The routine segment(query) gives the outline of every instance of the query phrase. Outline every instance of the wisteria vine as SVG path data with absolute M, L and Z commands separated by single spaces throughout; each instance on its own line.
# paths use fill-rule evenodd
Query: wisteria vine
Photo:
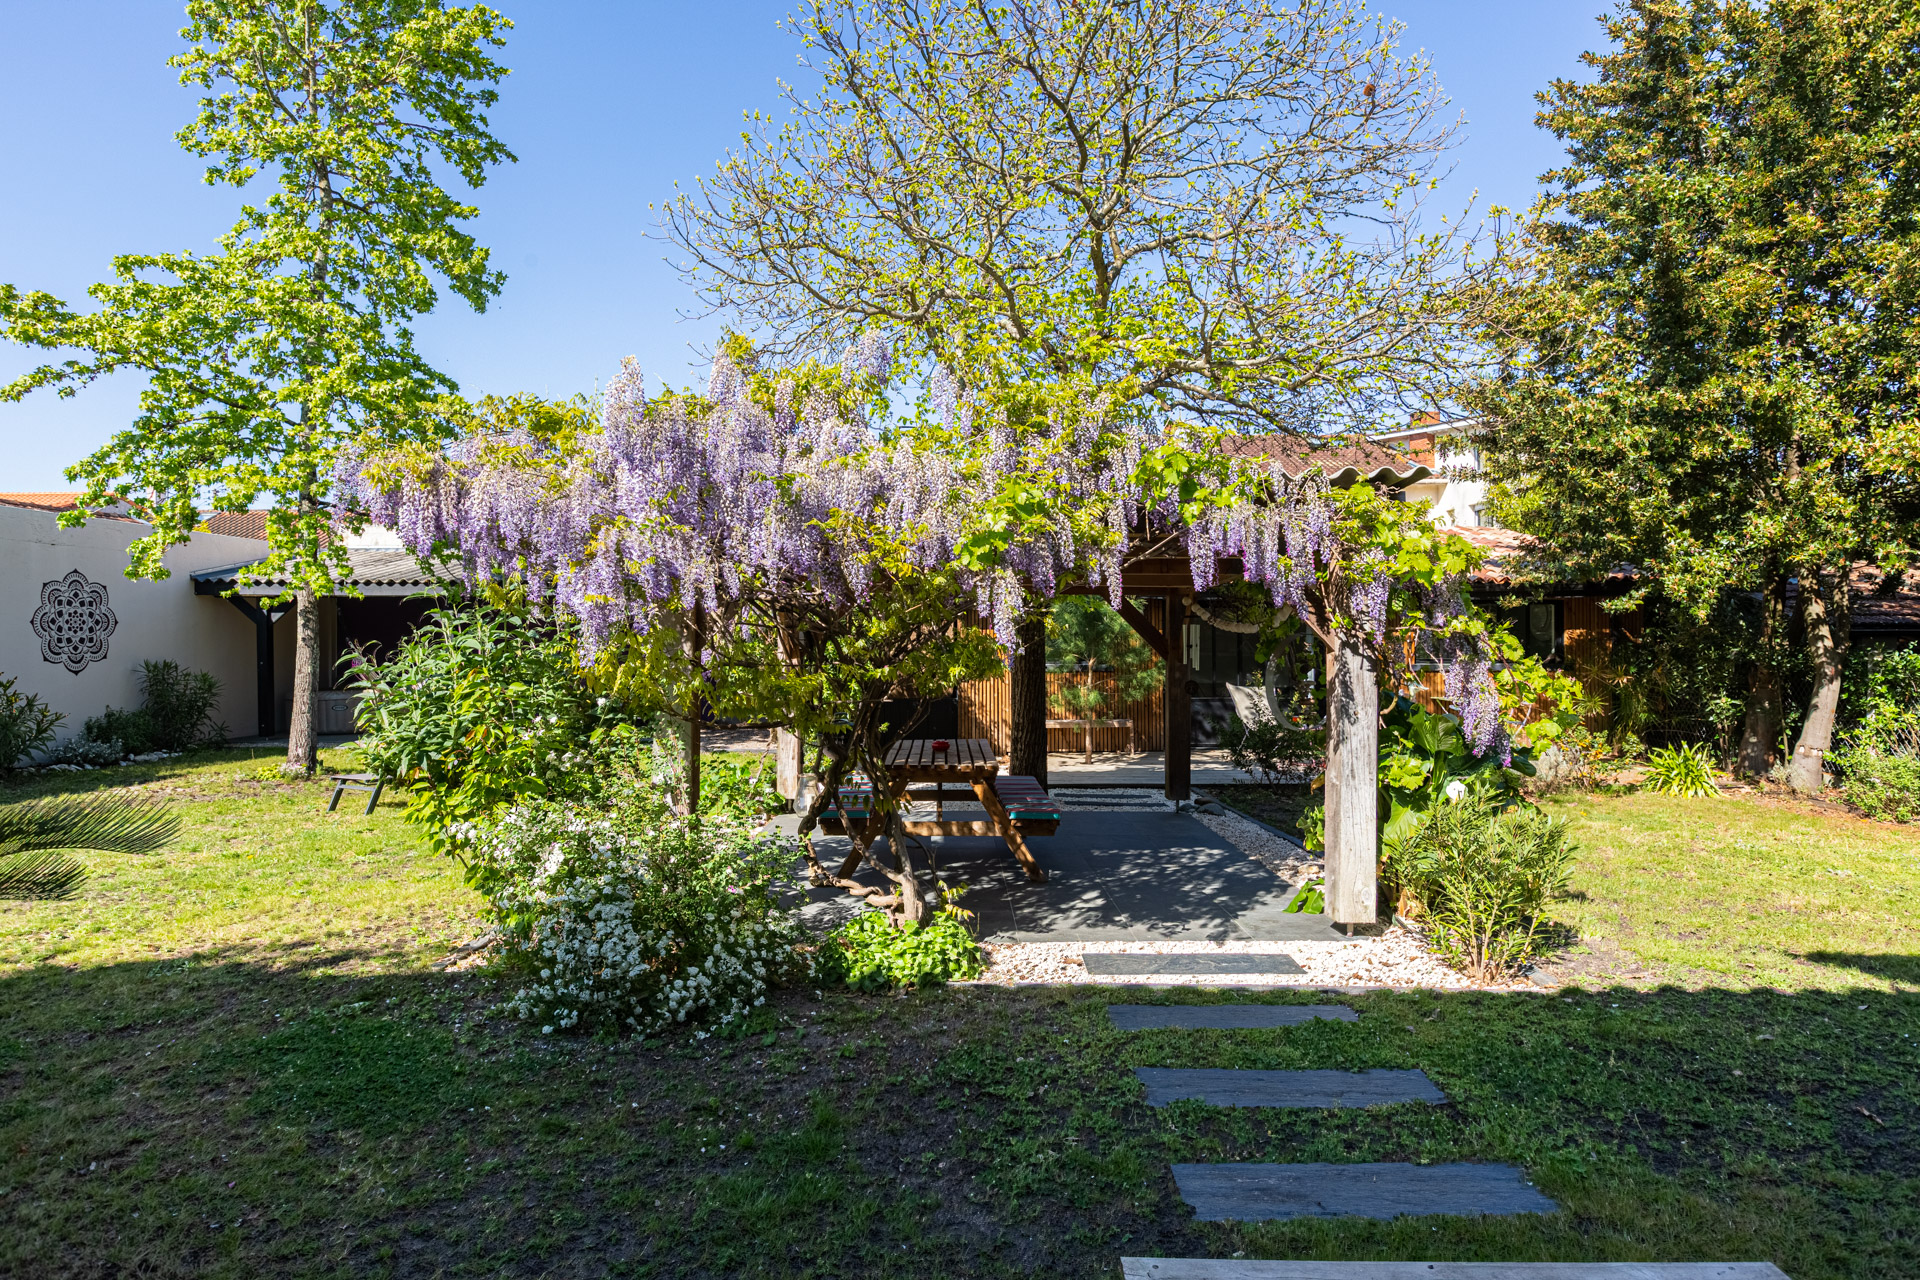
M 1319 474 L 1291 476 L 1278 459 L 1230 456 L 1202 431 L 1163 427 L 1099 401 L 1011 421 L 1007 409 L 978 399 L 942 368 L 931 373 L 926 422 L 883 431 L 846 405 L 862 399 L 780 378 L 766 390 L 724 356 L 714 363 L 705 398 L 649 395 L 631 358 L 606 389 L 599 426 L 565 448 L 517 431 L 473 437 L 425 458 L 345 458 L 337 477 L 347 510 L 395 529 L 410 551 L 447 560 L 472 585 L 512 575 L 579 621 L 588 658 L 621 635 L 681 629 L 696 605 L 712 627 L 751 631 L 752 602 L 800 595 L 838 605 L 871 601 L 890 573 L 946 571 L 1001 644 L 1011 649 L 1022 613 L 1079 579 L 1122 601 L 1128 558 L 1177 545 L 1189 556 L 1196 592 L 1212 588 L 1221 558 L 1238 558 L 1244 578 L 1265 587 L 1274 606 L 1357 633 L 1391 674 L 1404 668 L 1408 633 L 1425 632 L 1444 669 L 1475 753 L 1509 753 L 1485 638 L 1465 625 L 1464 576 L 1395 553 L 1410 536 L 1406 511 L 1382 519 L 1377 496 L 1330 488 Z M 894 369 L 886 346 L 870 335 L 848 349 L 838 366 L 842 390 L 883 388 Z

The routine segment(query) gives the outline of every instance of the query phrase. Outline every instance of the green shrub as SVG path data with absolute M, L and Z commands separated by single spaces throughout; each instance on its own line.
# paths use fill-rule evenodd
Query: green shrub
M 971 915 L 949 902 L 922 926 L 908 923 L 896 927 L 884 911 L 865 911 L 832 932 L 822 942 L 815 972 L 825 982 L 843 982 L 854 989 L 868 991 L 924 986 L 977 976 L 983 967 L 978 946 L 965 921 Z
M 100 717 L 91 717 L 84 723 L 83 738 L 94 744 L 120 743 L 122 754 L 142 755 L 154 752 L 183 752 L 221 744 L 226 740 L 226 727 L 212 718 L 220 696 L 220 682 L 209 673 L 192 670 L 170 660 L 143 662 L 140 683 L 142 705 L 135 710 L 107 708 Z
M 369 769 L 397 782 L 408 791 L 407 819 L 423 827 L 436 850 L 455 853 L 455 832 L 487 820 L 512 805 L 537 798 L 581 798 L 595 793 L 607 771 L 607 755 L 631 735 L 631 722 L 620 706 L 592 693 L 578 670 L 570 637 L 519 613 L 492 608 L 437 609 L 385 663 L 358 662 L 350 676 L 361 692 L 359 749 Z
M 1265 784 L 1271 786 L 1286 776 L 1294 775 L 1305 765 L 1311 774 L 1324 756 L 1326 739 L 1324 732 L 1292 728 L 1277 720 L 1265 720 L 1250 726 L 1236 714 L 1231 718 L 1222 739 L 1234 767 L 1242 771 L 1259 775 Z
M 463 834 L 471 881 L 487 895 L 511 962 L 528 976 L 505 1007 L 554 1031 L 596 1028 L 643 1034 L 676 1023 L 705 1022 L 726 1026 L 750 1015 L 774 984 L 806 977 L 811 968 L 793 912 L 781 907 L 774 888 L 798 855 L 790 840 L 751 837 L 743 824 L 707 818 L 697 822 L 671 814 L 657 793 L 639 784 L 606 802 L 536 800 L 512 807 L 498 820 Z
M 1382 882 L 1389 892 L 1405 888 L 1429 930 L 1431 943 L 1444 958 L 1471 976 L 1484 980 L 1514 974 L 1534 958 L 1552 935 L 1545 912 L 1548 903 L 1566 892 L 1574 849 L 1568 839 L 1566 824 L 1528 806 L 1503 807 L 1497 796 L 1471 795 L 1434 809 L 1410 836 L 1392 849 L 1382 865 Z
M 115 737 L 102 741 L 94 741 L 82 735 L 77 735 L 61 742 L 47 753 L 44 762 L 50 765 L 95 768 L 116 765 L 129 754 L 122 742 Z
M 1687 797 L 1717 796 L 1719 790 L 1712 776 L 1713 761 L 1707 746 L 1702 743 L 1684 743 L 1678 746 L 1652 749 L 1648 754 L 1649 764 L 1643 785 L 1648 790 L 1656 793 Z
M 1920 816 L 1920 753 L 1884 751 L 1873 745 L 1852 743 L 1828 753 L 1827 762 L 1840 776 L 1843 799 L 1870 819 L 1909 822 Z
M 38 696 L 18 691 L 15 678 L 0 676 L 0 775 L 9 775 L 24 760 L 47 748 L 65 718 L 63 714 L 53 711 Z

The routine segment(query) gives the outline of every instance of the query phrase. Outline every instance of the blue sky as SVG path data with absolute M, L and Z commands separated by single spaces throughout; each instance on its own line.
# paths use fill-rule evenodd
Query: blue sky
M 605 381 L 631 353 L 651 376 L 684 383 L 717 321 L 684 318 L 692 300 L 649 232 L 654 204 L 711 167 L 738 134 L 743 110 L 777 108 L 776 78 L 793 76 L 797 45 L 779 26 L 787 0 L 727 0 L 723 3 L 496 2 L 516 24 L 501 61 L 511 69 L 493 117 L 494 130 L 521 159 L 497 173 L 478 194 L 478 232 L 508 276 L 504 294 L 480 316 L 454 298 L 417 325 L 421 350 L 469 393 L 529 391 L 561 397 Z M 206 249 L 233 220 L 236 192 L 201 186 L 198 164 L 175 145 L 172 134 L 191 118 L 194 99 L 164 62 L 179 46 L 180 6 L 151 0 L 0 0 L 8 42 L 0 108 L 0 280 L 79 302 L 118 252 Z M 1533 125 L 1534 93 L 1555 77 L 1579 75 L 1578 54 L 1600 42 L 1599 0 L 1386 0 L 1372 8 L 1405 21 L 1405 46 L 1426 50 L 1467 125 L 1444 196 L 1456 207 L 1477 189 L 1482 201 L 1524 207 L 1559 154 L 1554 140 Z M 138 384 L 123 376 L 61 401 L 46 391 L 0 409 L 0 491 L 68 489 L 62 471 L 131 420 Z M 0 381 L 37 364 L 35 352 L 0 343 Z

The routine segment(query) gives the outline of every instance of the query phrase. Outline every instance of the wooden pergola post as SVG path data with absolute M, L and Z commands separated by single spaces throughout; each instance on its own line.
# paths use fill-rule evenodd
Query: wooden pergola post
M 1375 665 L 1355 636 L 1336 630 L 1330 664 L 1327 713 L 1328 751 L 1325 779 L 1325 898 L 1333 923 L 1348 926 L 1375 924 L 1377 907 L 1377 816 L 1379 691 Z
M 1185 599 L 1179 593 L 1169 592 L 1165 597 L 1164 637 L 1165 649 L 1165 681 L 1163 699 L 1164 725 L 1164 793 L 1171 801 L 1182 802 L 1191 799 L 1191 671 L 1187 665 Z

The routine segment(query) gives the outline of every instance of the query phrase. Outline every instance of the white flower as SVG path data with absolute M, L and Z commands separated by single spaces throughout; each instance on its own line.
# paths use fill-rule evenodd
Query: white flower
M 1444 789 L 1445 794 L 1450 802 L 1458 802 L 1466 796 L 1467 788 L 1463 780 L 1456 778 L 1449 781 Z

